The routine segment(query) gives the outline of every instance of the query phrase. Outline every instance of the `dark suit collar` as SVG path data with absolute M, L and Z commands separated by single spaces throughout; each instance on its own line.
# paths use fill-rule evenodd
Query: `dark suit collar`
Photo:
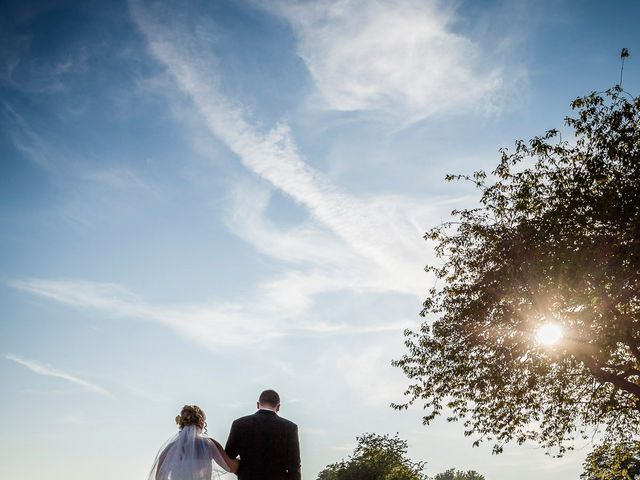
M 257 415 L 277 415 L 275 411 L 261 409 L 256 412 Z

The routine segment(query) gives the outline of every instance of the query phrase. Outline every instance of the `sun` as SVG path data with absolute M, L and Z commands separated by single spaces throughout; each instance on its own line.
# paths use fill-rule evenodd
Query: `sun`
M 547 346 L 551 346 L 555 344 L 562 338 L 563 334 L 563 330 L 559 325 L 552 323 L 548 323 L 541 326 L 537 331 L 536 336 L 538 341 L 542 344 Z

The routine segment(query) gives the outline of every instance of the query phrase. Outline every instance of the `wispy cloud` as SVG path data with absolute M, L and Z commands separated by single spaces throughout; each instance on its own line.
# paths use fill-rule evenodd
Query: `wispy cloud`
M 357 0 L 334 0 L 319 2 L 286 1 L 270 3 L 271 8 L 291 23 L 298 37 L 298 52 L 307 65 L 326 108 L 338 110 L 375 110 L 409 123 L 436 113 L 492 110 L 495 96 L 503 94 L 504 79 L 500 62 L 475 41 L 453 29 L 458 19 L 453 6 L 437 0 L 395 0 L 379 1 Z
M 6 102 L 1 102 L 1 116 L 4 129 L 8 134 L 15 148 L 23 154 L 26 158 L 44 168 L 51 171 L 55 171 L 56 163 L 52 155 L 51 148 L 47 143 L 29 124 L 22 115 Z
M 114 191 L 139 190 L 143 190 L 153 192 L 154 188 L 145 181 L 135 172 L 129 168 L 122 166 L 115 166 L 115 167 L 103 169 L 89 169 L 81 175 L 82 179 L 92 183 L 95 185 L 104 187 Z
M 82 185 L 90 185 L 92 189 L 97 186 L 114 191 L 137 190 L 154 191 L 153 187 L 143 180 L 137 173 L 127 166 L 121 165 L 104 166 L 96 167 L 85 161 L 78 160 L 78 154 L 69 152 L 60 147 L 61 142 L 52 141 L 35 128 L 31 124 L 20 112 L 7 102 L 0 102 L 0 117 L 3 126 L 15 148 L 23 154 L 24 158 L 33 162 L 51 173 L 56 174 L 59 180 Z
M 74 73 L 86 71 L 88 63 L 93 53 L 99 48 L 100 44 L 94 43 L 90 46 L 85 44 L 75 45 L 69 45 L 63 49 L 50 49 L 46 55 L 33 55 L 37 48 L 33 48 L 37 43 L 37 35 L 30 28 L 34 17 L 41 15 L 52 6 L 35 9 L 39 12 L 21 16 L 21 29 L 12 28 L 11 21 L 7 22 L 6 18 L 0 19 L 0 83 L 5 87 L 28 94 L 48 95 L 55 94 L 59 95 L 69 92 L 69 79 Z
M 61 370 L 56 369 L 48 365 L 32 360 L 26 359 L 17 355 L 11 354 L 4 354 L 5 358 L 21 365 L 27 368 L 37 374 L 50 377 L 58 378 L 79 386 L 85 390 L 94 393 L 113 398 L 113 394 L 105 389 L 93 383 Z
M 274 317 L 269 316 L 267 321 L 260 317 L 262 312 L 240 304 L 190 305 L 183 306 L 150 304 L 117 284 L 70 280 L 36 280 L 15 281 L 10 284 L 15 288 L 30 292 L 76 308 L 97 310 L 117 318 L 130 318 L 157 323 L 169 328 L 182 336 L 212 349 L 221 346 L 251 345 L 275 335 Z
M 114 316 L 155 322 L 209 348 L 249 345 L 290 334 L 343 334 L 400 330 L 406 325 L 402 321 L 383 325 L 352 325 L 313 318 L 306 314 L 317 295 L 331 292 L 396 293 L 421 299 L 428 280 L 422 268 L 431 254 L 421 235 L 434 216 L 433 208 L 424 202 L 397 196 L 356 196 L 335 184 L 328 176 L 310 166 L 299 151 L 286 124 L 280 124 L 265 133 L 245 119 L 245 106 L 232 104 L 218 88 L 219 68 L 215 58 L 207 58 L 214 34 L 208 25 L 189 30 L 171 10 L 155 3 L 152 11 L 139 2 L 132 2 L 131 8 L 135 21 L 146 36 L 154 58 L 167 68 L 180 91 L 191 98 L 196 113 L 211 134 L 223 142 L 240 160 L 245 167 L 306 209 L 310 215 L 307 221 L 290 228 L 272 225 L 265 212 L 270 200 L 270 190 L 251 182 L 237 185 L 231 196 L 227 221 L 229 228 L 261 252 L 286 264 L 289 268 L 275 277 L 259 281 L 250 300 L 194 305 L 159 305 L 145 301 L 118 285 L 78 281 L 34 279 L 14 282 L 13 286 L 74 307 L 98 309 Z
M 213 350 L 229 347 L 240 348 L 268 348 L 273 341 L 286 335 L 341 335 L 374 333 L 392 330 L 399 331 L 408 326 L 407 322 L 382 323 L 359 326 L 337 323 L 300 319 L 303 312 L 309 308 L 314 294 L 326 291 L 328 285 L 336 285 L 332 279 L 325 279 L 319 276 L 310 279 L 301 274 L 294 272 L 271 282 L 260 285 L 255 296 L 259 301 L 194 305 L 152 304 L 133 294 L 119 285 L 75 280 L 49 280 L 35 279 L 10 282 L 12 287 L 38 295 L 75 308 L 96 310 L 115 318 L 124 318 L 156 323 L 172 330 L 182 337 Z
M 382 341 L 377 343 L 372 342 L 360 351 L 338 352 L 333 357 L 326 360 L 329 364 L 326 368 L 333 370 L 338 368 L 342 370 L 347 385 L 360 396 L 363 403 L 371 406 L 386 407 L 393 401 L 397 401 L 400 397 L 400 393 L 406 389 L 406 380 L 399 371 L 391 366 L 390 357 L 396 354 L 395 350 L 400 348 L 394 348 L 392 353 L 387 342 Z
M 320 242 L 312 240 L 334 238 L 333 244 L 341 243 L 340 255 L 356 256 L 369 265 L 365 276 L 378 279 L 376 288 L 422 295 L 426 278 L 421 268 L 429 252 L 421 238 L 430 209 L 398 197 L 363 198 L 352 195 L 336 185 L 325 175 L 305 162 L 294 141 L 287 124 L 279 124 L 265 134 L 245 119 L 244 107 L 232 104 L 217 87 L 219 73 L 215 59 L 206 57 L 202 52 L 210 51 L 210 34 L 200 37 L 179 23 L 167 9 L 148 10 L 140 2 L 132 2 L 133 17 L 148 40 L 150 49 L 155 58 L 165 66 L 175 79 L 177 86 L 191 98 L 195 107 L 212 134 L 228 146 L 248 169 L 264 179 L 308 210 L 315 224 L 313 229 L 305 228 L 284 233 L 272 230 L 273 238 L 290 246 L 293 242 L 285 242 L 292 237 L 313 263 L 314 253 Z M 349 262 L 340 270 L 347 271 L 355 264 Z M 272 248 L 273 255 L 290 255 L 282 250 L 278 253 Z M 250 218 L 258 224 L 261 218 L 254 215 Z M 330 235 L 320 233 L 320 227 Z M 314 248 L 303 248 L 311 244 Z M 242 208 L 241 202 L 235 206 Z
M 15 148 L 25 160 L 32 162 L 47 172 L 53 182 L 62 186 L 65 193 L 58 202 L 50 205 L 58 217 L 76 226 L 89 227 L 120 219 L 136 213 L 136 208 L 146 201 L 156 202 L 166 196 L 165 188 L 152 180 L 146 178 L 123 161 L 110 158 L 88 159 L 91 155 L 81 151 L 73 150 L 72 142 L 67 140 L 63 141 L 43 128 L 34 126 L 30 119 L 8 102 L 0 102 L 0 124 Z

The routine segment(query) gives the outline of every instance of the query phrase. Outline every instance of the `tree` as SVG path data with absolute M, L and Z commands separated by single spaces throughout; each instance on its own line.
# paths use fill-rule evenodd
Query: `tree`
M 357 438 L 357 445 L 352 456 L 348 459 L 329 465 L 319 473 L 318 480 L 427 480 L 427 476 L 422 473 L 426 462 L 414 462 L 406 457 L 408 443 L 397 436 L 379 435 L 369 433 Z
M 584 480 L 636 480 L 640 479 L 640 442 L 624 441 L 622 442 L 601 444 L 590 453 L 587 457 L 584 466 L 584 472 L 580 478 Z
M 438 474 L 432 480 L 485 480 L 484 476 L 473 470 L 465 472 L 459 470 L 457 471 L 453 468 Z
M 565 119 L 575 138 L 565 142 L 555 129 L 526 142 L 517 141 L 513 151 L 503 149 L 492 178 L 482 171 L 469 176 L 448 176 L 447 180 L 464 179 L 473 182 L 481 194 L 478 207 L 452 212 L 455 220 L 433 228 L 424 237 L 434 242 L 440 263 L 425 268 L 437 277 L 421 312 L 426 319 L 418 332 L 406 331 L 407 354 L 394 362 L 413 382 L 405 393 L 409 400 L 393 406 L 401 410 L 417 402 L 425 406 L 424 425 L 428 424 L 446 408 L 449 421 L 463 421 L 466 435 L 475 437 L 474 446 L 485 440 L 493 443 L 493 453 L 500 453 L 507 442 L 538 441 L 551 454 L 562 455 L 576 437 L 597 429 L 604 433 L 604 445 L 638 439 L 640 424 L 640 97 L 632 98 L 617 87 L 601 94 L 594 93 L 571 103 L 576 115 Z M 554 345 L 544 345 L 537 334 L 544 325 L 565 333 Z

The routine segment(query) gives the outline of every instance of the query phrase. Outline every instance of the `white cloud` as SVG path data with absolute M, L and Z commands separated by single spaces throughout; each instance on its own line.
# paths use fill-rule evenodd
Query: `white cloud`
M 173 330 L 183 337 L 212 349 L 222 346 L 249 346 L 275 335 L 275 325 L 271 322 L 277 320 L 272 316 L 265 317 L 264 312 L 258 308 L 237 304 L 195 305 L 152 305 L 117 284 L 70 280 L 51 280 L 33 279 L 10 283 L 15 288 L 39 295 L 76 308 L 95 309 L 119 318 L 130 318 L 158 323 Z M 287 314 L 284 309 L 280 308 L 278 313 Z
M 495 97 L 503 85 L 503 74 L 499 62 L 473 40 L 454 30 L 456 14 L 451 5 L 437 0 L 334 0 L 315 2 L 287 1 L 272 4 L 272 8 L 291 23 L 298 37 L 298 52 L 306 64 L 326 107 L 337 110 L 375 110 L 389 114 L 404 123 L 410 123 L 435 113 L 492 109 Z
M 268 247 L 275 256 L 284 255 L 294 259 L 302 253 L 309 256 L 312 264 L 317 259 L 315 247 L 324 244 L 324 250 L 361 258 L 360 263 L 371 265 L 365 273 L 367 277 L 375 279 L 376 289 L 407 292 L 422 296 L 426 280 L 422 267 L 428 253 L 421 237 L 429 209 L 399 198 L 359 198 L 349 194 L 333 184 L 327 176 L 309 166 L 298 151 L 287 126 L 280 124 L 267 133 L 262 133 L 245 119 L 242 107 L 231 104 L 218 89 L 216 80 L 219 76 L 216 60 L 207 58 L 206 54 L 212 34 L 199 38 L 199 28 L 188 30 L 164 9 L 148 10 L 138 2 L 133 2 L 132 7 L 134 18 L 148 40 L 152 54 L 171 72 L 179 88 L 188 95 L 210 131 L 238 156 L 246 167 L 297 202 L 307 208 L 316 224 L 329 231 L 343 246 L 339 248 L 326 247 L 329 236 L 321 234 L 319 230 L 305 227 L 296 231 L 272 235 L 283 247 L 278 254 L 274 243 Z M 355 265 L 353 261 L 341 267 L 343 273 Z M 408 207 L 414 208 L 415 215 L 422 218 L 416 223 Z M 289 248 L 294 242 L 303 252 L 297 252 Z M 260 221 L 259 216 L 253 215 L 254 224 Z
M 40 166 L 48 170 L 55 170 L 56 164 L 55 155 L 52 155 L 50 147 L 44 139 L 33 129 L 19 112 L 6 102 L 2 102 L 2 108 L 1 110 L 3 122 L 6 126 L 6 130 L 15 148 L 23 154 L 27 158 Z
M 35 128 L 30 121 L 9 103 L 2 101 L 0 105 L 0 119 L 14 147 L 23 154 L 24 158 L 35 163 L 49 172 L 55 175 L 56 180 L 73 184 L 75 186 L 87 186 L 91 188 L 98 186 L 111 191 L 138 190 L 156 194 L 157 188 L 143 180 L 140 175 L 126 165 L 124 161 L 115 162 L 110 158 L 102 158 L 92 164 L 76 152 L 70 153 L 65 142 L 42 134 L 41 129 Z
M 167 8 L 149 11 L 138 2 L 131 5 L 135 20 L 148 39 L 152 54 L 171 72 L 180 90 L 188 95 L 210 132 L 234 152 L 246 167 L 309 211 L 309 220 L 286 230 L 267 221 L 265 210 L 269 200 L 269 191 L 254 184 L 239 185 L 232 196 L 227 221 L 230 228 L 264 254 L 286 262 L 288 271 L 257 284 L 252 300 L 198 305 L 155 305 L 137 297 L 118 285 L 78 281 L 36 279 L 14 282 L 13 286 L 77 308 L 92 308 L 118 316 L 159 323 L 187 338 L 210 348 L 222 346 L 250 346 L 268 339 L 294 333 L 332 334 L 397 330 L 406 326 L 403 322 L 381 325 L 347 325 L 302 315 L 312 306 L 315 295 L 330 292 L 392 292 L 422 298 L 428 279 L 422 268 L 431 254 L 421 236 L 433 213 L 429 206 L 401 197 L 387 196 L 367 197 L 351 195 L 332 183 L 327 176 L 309 166 L 298 151 L 286 125 L 280 125 L 264 134 L 245 120 L 242 107 L 232 105 L 217 88 L 218 71 L 215 60 L 206 57 L 212 35 L 200 28 L 187 30 Z M 119 187 L 123 179 L 121 175 L 114 178 Z M 125 175 L 127 185 L 134 180 Z
M 402 346 L 400 342 L 390 348 L 389 342 L 381 337 L 377 342 L 367 342 L 366 347 L 354 348 L 347 351 L 342 350 L 332 351 L 320 357 L 317 363 L 317 375 L 321 375 L 323 371 L 331 372 L 340 371 L 346 385 L 357 395 L 362 403 L 372 407 L 385 408 L 392 402 L 401 399 L 401 394 L 406 388 L 406 379 L 399 370 L 391 366 L 391 359 L 399 355 Z
M 314 222 L 306 222 L 287 229 L 274 226 L 267 220 L 265 212 L 270 200 L 270 191 L 266 188 L 253 183 L 237 184 L 231 195 L 231 202 L 226 221 L 229 228 L 236 234 L 252 244 L 259 251 L 270 256 L 298 266 L 313 266 L 326 269 L 328 260 L 333 265 L 349 265 L 359 262 L 362 258 L 357 252 L 351 251 L 343 241 L 329 230 Z
M 130 169 L 123 166 L 115 166 L 111 168 L 97 169 L 88 169 L 80 176 L 85 180 L 95 185 L 102 186 L 112 191 L 137 190 L 135 189 L 150 191 L 154 191 L 150 185 L 140 178 L 140 176 Z
M 37 374 L 62 379 L 73 384 L 77 385 L 90 392 L 95 393 L 109 397 L 114 397 L 111 393 L 105 389 L 95 384 L 63 371 L 59 370 L 47 365 L 31 360 L 25 359 L 19 356 L 12 354 L 4 354 L 5 358 L 26 367 Z
M 215 351 L 220 348 L 268 348 L 271 341 L 286 335 L 315 334 L 339 335 L 374 333 L 392 330 L 400 331 L 410 325 L 406 322 L 389 322 L 356 326 L 320 320 L 302 319 L 302 315 L 311 305 L 315 294 L 334 289 L 339 284 L 338 280 L 315 273 L 292 272 L 260 285 L 251 300 L 243 302 L 194 305 L 151 304 L 116 284 L 71 280 L 52 280 L 34 279 L 10 282 L 12 287 L 76 308 L 97 310 L 113 317 L 132 319 L 154 323 L 170 329 L 186 339 Z M 344 288 L 350 287 L 345 283 Z

